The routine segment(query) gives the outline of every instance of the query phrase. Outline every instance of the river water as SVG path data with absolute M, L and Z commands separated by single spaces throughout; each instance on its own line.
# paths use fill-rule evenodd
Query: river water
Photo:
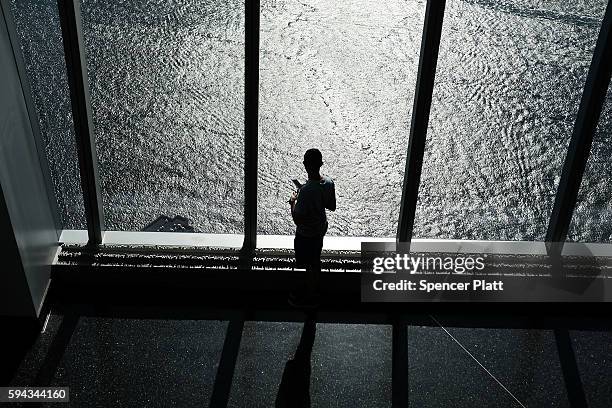
M 446 9 L 415 226 L 416 238 L 527 240 L 543 239 L 606 1 L 448 0 Z M 244 5 L 242 1 L 182 0 L 83 0 L 81 7 L 106 225 L 109 230 L 139 230 L 160 214 L 187 216 L 198 232 L 239 233 L 243 230 L 243 179 Z M 286 202 L 292 188 L 291 177 L 305 178 L 300 159 L 307 148 L 319 147 L 324 156 L 323 172 L 336 180 L 339 210 L 330 215 L 330 235 L 394 236 L 396 229 L 425 8 L 425 1 L 319 0 L 261 0 L 259 162 L 259 233 L 290 234 L 294 231 Z M 84 222 L 57 8 L 53 0 L 23 1 L 12 3 L 65 228 L 83 228 Z M 608 100 L 601 119 L 570 234 L 572 241 L 612 242 L 612 104 Z

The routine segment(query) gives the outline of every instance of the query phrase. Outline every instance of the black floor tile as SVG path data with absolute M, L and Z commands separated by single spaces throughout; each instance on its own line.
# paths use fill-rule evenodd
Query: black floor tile
M 230 396 L 229 407 L 273 407 L 284 370 L 285 363 L 292 358 L 298 345 L 303 324 L 299 323 L 279 322 L 245 322 L 240 349 L 233 380 L 232 389 Z
M 569 402 L 554 334 L 552 330 L 494 329 L 472 328 L 447 328 L 450 334 L 458 341 L 494 376 L 523 404 L 528 407 L 569 407 Z M 520 406 L 517 402 L 515 406 Z
M 46 357 L 52 342 L 63 320 L 63 316 L 51 313 L 43 329 L 36 339 L 32 347 L 28 350 L 20 364 L 18 369 L 15 373 L 10 384 L 13 386 L 29 386 L 33 385 L 37 375 Z
M 215 321 L 107 319 L 81 317 L 54 375 L 51 386 L 70 386 L 70 406 L 79 407 L 90 406 L 107 407 L 114 406 L 137 407 L 143 406 L 152 407 L 200 407 L 208 405 L 213 387 L 226 332 L 227 322 Z
M 391 387 L 392 383 L 391 372 L 391 339 L 392 331 L 391 326 L 351 324 L 318 324 L 312 359 L 312 382 L 313 407 L 345 407 L 349 408 L 366 407 L 391 407 Z
M 517 407 L 521 406 L 457 344 L 440 327 L 408 327 L 408 342 L 409 396 L 410 406 L 419 407 Z M 499 373 L 492 370 L 493 374 L 499 378 Z
M 611 406 L 612 390 L 612 333 L 594 331 L 590 332 L 584 331 L 572 331 L 570 334 L 578 368 L 587 403 L 590 408 L 607 408 Z
M 311 358 L 310 397 L 313 407 L 391 407 L 391 328 L 387 326 L 352 324 L 329 324 L 317 323 Z M 274 405 L 288 360 L 293 359 L 302 334 L 303 323 L 246 322 L 234 378 L 230 402 L 230 407 L 270 407 Z

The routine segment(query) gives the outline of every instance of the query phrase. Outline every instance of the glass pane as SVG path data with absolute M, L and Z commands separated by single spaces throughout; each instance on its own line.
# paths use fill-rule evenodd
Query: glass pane
M 612 242 L 612 164 L 610 160 L 612 156 L 612 95 L 609 88 L 608 93 L 591 149 L 589 158 L 579 192 L 577 203 L 568 235 L 568 240 L 584 242 Z
M 415 238 L 506 240 L 544 240 L 557 186 L 606 2 L 602 0 L 573 2 L 563 1 L 453 1 L 447 3 L 433 97 L 432 109 L 415 223 Z
M 124 2 L 105 0 L 82 0 L 82 12 L 90 88 L 106 224 L 107 230 L 141 230 L 159 216 L 180 216 L 188 218 L 195 231 L 210 233 L 243 233 L 244 18 L 244 1 L 203 2 L 194 0 L 178 1 L 144 0 Z
M 306 174 L 301 163 L 306 150 L 314 146 L 322 151 L 324 164 L 322 173 L 331 176 L 336 184 L 337 212 L 329 214 L 329 235 L 343 236 L 395 236 L 405 161 L 424 13 L 424 3 L 415 1 L 388 1 L 354 0 L 337 2 L 320 0 L 295 1 L 263 0 L 261 14 L 259 160 L 259 234 L 293 234 L 295 229 L 286 203 L 293 189 L 291 178 L 295 177 L 305 183 Z
M 85 229 L 85 222 L 83 198 L 81 189 L 69 90 L 68 86 L 61 29 L 56 0 L 28 1 L 11 0 L 10 4 L 24 59 L 27 77 L 32 92 L 31 96 L 38 116 L 41 135 L 44 144 L 58 207 L 61 222 L 64 229 Z

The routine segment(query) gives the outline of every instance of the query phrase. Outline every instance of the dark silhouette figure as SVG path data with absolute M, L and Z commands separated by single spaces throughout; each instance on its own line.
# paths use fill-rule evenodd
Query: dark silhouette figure
M 293 193 L 289 201 L 293 220 L 296 225 L 296 233 L 294 243 L 296 261 L 297 265 L 305 267 L 307 279 L 306 290 L 302 293 L 293 291 L 289 298 L 290 303 L 295 306 L 314 306 L 318 304 L 317 297 L 319 278 L 321 267 L 321 253 L 323 245 L 323 238 L 327 231 L 328 225 L 326 210 L 335 211 L 336 207 L 335 185 L 331 177 L 320 175 L 320 169 L 323 164 L 321 152 L 317 149 L 310 149 L 305 152 L 303 164 L 308 175 L 308 181 L 299 187 L 298 191 Z
M 275 403 L 275 408 L 306 408 L 311 406 L 310 393 L 311 361 L 311 354 L 316 332 L 316 320 L 310 317 L 305 323 L 302 332 L 299 344 L 297 348 L 293 359 L 287 361 L 282 377 Z

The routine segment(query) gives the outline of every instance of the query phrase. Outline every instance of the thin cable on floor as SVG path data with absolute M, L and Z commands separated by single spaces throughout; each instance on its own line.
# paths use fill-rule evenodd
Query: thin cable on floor
M 439 321 L 432 315 L 429 315 L 432 320 L 445 331 L 447 335 L 461 347 L 476 363 L 505 390 L 521 407 L 526 408 L 524 404 L 506 387 L 502 383 L 482 364 L 451 334 L 445 327 L 441 325 Z

